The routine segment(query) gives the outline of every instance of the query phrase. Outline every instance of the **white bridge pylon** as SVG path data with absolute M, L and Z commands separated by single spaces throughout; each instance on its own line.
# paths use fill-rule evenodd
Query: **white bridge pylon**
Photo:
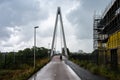
M 65 36 L 63 24 L 61 12 L 60 7 L 58 7 L 56 17 L 55 25 L 54 30 L 52 43 L 51 50 L 51 55 L 50 53 L 51 57 L 54 55 L 54 51 L 55 43 L 56 35 L 57 33 L 56 34 L 57 30 L 58 18 L 60 18 L 61 29 L 63 41 L 64 50 L 64 54 L 67 58 L 68 56 L 67 49 Z M 63 54 L 63 53 L 62 52 L 62 54 Z

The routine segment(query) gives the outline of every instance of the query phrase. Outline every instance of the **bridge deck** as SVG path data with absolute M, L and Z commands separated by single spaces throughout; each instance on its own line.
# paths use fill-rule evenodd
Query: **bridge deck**
M 64 61 L 60 61 L 60 60 L 59 56 L 54 56 L 50 63 L 47 64 L 44 68 L 39 71 L 28 80 L 81 80 L 76 74 L 69 66 L 64 63 Z

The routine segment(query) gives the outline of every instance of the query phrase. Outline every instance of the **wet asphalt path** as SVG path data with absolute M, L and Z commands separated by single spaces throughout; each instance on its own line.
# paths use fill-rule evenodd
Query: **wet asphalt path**
M 44 67 L 30 78 L 29 80 L 81 80 L 73 70 L 66 64 L 65 63 L 64 61 L 60 61 L 59 56 L 54 56 L 52 60 L 50 61 L 52 62 L 50 62 Z
M 84 69 L 80 67 L 74 63 L 70 61 L 66 60 L 65 63 L 71 67 L 74 71 L 81 79 L 82 80 L 109 80 L 107 78 L 93 74 L 87 70 Z

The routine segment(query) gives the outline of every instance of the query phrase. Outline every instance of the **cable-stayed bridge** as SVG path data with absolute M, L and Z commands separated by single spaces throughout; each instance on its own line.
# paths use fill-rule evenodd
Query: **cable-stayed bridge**
M 105 80 L 105 79 L 94 75 L 83 69 L 79 67 L 75 64 L 69 61 L 68 58 L 68 53 L 67 46 L 66 42 L 64 29 L 63 24 L 61 11 L 59 6 L 58 8 L 56 16 L 56 18 L 54 30 L 52 43 L 50 57 L 51 61 L 39 71 L 36 73 L 30 78 L 28 79 L 31 80 Z M 59 30 L 60 28 L 61 42 L 61 52 L 58 56 L 56 49 L 57 34 L 57 30 Z M 60 25 L 61 25 L 59 29 L 57 25 L 58 23 L 59 18 L 60 20 Z

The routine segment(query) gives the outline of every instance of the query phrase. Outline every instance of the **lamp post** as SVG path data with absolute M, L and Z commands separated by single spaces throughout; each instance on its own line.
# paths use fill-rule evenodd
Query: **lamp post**
M 50 43 L 48 43 L 48 57 L 50 57 Z
M 34 69 L 35 67 L 35 60 L 36 56 L 35 58 L 36 46 L 36 29 L 40 27 L 39 26 L 35 26 L 34 29 Z

